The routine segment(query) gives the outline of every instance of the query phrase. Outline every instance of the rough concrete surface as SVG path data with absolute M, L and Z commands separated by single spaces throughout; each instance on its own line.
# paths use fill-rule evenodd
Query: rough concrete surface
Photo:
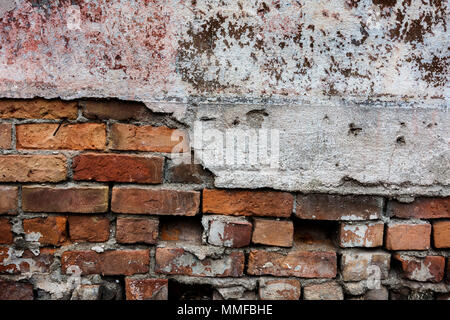
M 446 1 L 395 0 L 327 1 L 288 0 L 284 1 L 242 0 L 225 1 L 211 0 L 185 1 L 172 0 L 86 1 L 4 0 L 0 5 L 0 97 L 21 98 L 39 97 L 68 99 L 94 97 L 103 97 L 142 101 L 154 111 L 173 113 L 193 129 L 195 120 L 200 120 L 209 128 L 224 129 L 232 117 L 231 127 L 269 128 L 279 130 L 280 146 L 279 170 L 258 172 L 263 166 L 257 165 L 243 170 L 220 168 L 207 157 L 201 162 L 217 176 L 215 183 L 217 187 L 268 187 L 285 190 L 402 195 L 449 195 L 448 34 L 448 6 Z M 224 101 L 241 104 L 227 105 Z

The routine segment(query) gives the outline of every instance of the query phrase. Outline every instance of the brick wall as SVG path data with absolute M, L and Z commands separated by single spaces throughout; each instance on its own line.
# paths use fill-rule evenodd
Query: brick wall
M 450 198 L 416 197 L 407 202 L 371 195 L 301 194 L 265 189 L 214 189 L 214 176 L 198 164 L 175 164 L 170 153 L 176 144 L 182 143 L 182 151 L 190 153 L 188 135 L 185 126 L 166 114 L 153 113 L 142 104 L 112 100 L 63 101 L 59 100 L 20 100 L 2 99 L 0 107 L 0 299 L 329 299 L 448 299 L 450 295 Z M 171 135 L 176 130 L 181 130 L 179 141 L 172 141 Z

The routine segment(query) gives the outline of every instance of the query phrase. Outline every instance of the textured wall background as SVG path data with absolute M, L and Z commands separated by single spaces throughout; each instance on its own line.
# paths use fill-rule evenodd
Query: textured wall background
M 448 2 L 435 0 L 262 1 L 90 0 L 2 0 L 0 8 L 0 299 L 437 299 L 449 299 L 450 195 L 450 116 L 448 110 Z M 266 144 L 258 139 L 269 133 L 276 166 L 253 158 Z M 257 136 L 257 143 L 231 144 L 245 161 L 225 163 L 229 142 L 250 140 Z M 178 160 L 194 155 L 186 164 Z

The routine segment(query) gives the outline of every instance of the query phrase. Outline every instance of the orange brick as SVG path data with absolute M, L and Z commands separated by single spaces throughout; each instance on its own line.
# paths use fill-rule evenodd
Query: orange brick
M 12 227 L 10 222 L 9 219 L 5 218 L 0 218 L 0 244 L 11 244 L 13 241 Z
M 77 242 L 104 242 L 108 240 L 110 233 L 110 228 L 109 219 L 105 217 L 93 216 L 69 216 L 68 221 L 69 225 L 69 229 L 70 239 Z
M 105 149 L 106 141 L 106 129 L 105 124 L 90 123 L 74 124 L 51 124 L 47 123 L 41 124 L 22 124 L 16 126 L 16 136 L 17 142 L 16 144 L 18 149 L 52 149 L 83 150 L 101 150 Z
M 190 151 L 187 133 L 181 130 L 166 128 L 168 127 L 137 126 L 129 124 L 116 124 L 111 125 L 111 149 L 116 150 L 130 150 L 171 153 L 174 152 L 178 153 Z M 178 149 L 174 149 L 176 146 Z
M 397 223 L 389 223 L 387 227 L 386 236 L 386 248 L 389 250 L 426 250 L 430 248 L 430 244 L 431 226 L 429 223 L 420 223 L 416 224 L 395 222 Z
M 428 282 L 439 282 L 443 279 L 444 275 L 445 263 L 445 258 L 441 256 L 427 256 L 423 258 L 411 256 L 403 254 L 397 254 L 393 257 L 401 263 L 401 267 L 404 276 L 408 279 L 415 281 Z
M 76 119 L 78 115 L 77 101 L 65 101 L 54 99 L 50 100 L 40 99 L 25 100 L 19 99 L 2 99 L 0 102 L 0 118 L 32 119 Z
M 8 123 L 2 123 L 4 124 L 0 124 L 0 149 L 9 149 L 11 148 L 12 138 L 12 125 Z
M 108 209 L 108 187 L 101 186 L 97 187 L 74 187 L 70 188 L 48 187 L 22 187 L 22 209 L 27 212 L 60 212 L 83 213 L 97 213 L 106 212 Z
M 44 217 L 46 218 L 41 218 L 23 219 L 23 228 L 25 233 L 35 241 L 36 241 L 43 245 L 63 245 L 67 240 L 66 225 L 67 221 L 67 217 Z
M 341 223 L 339 231 L 339 245 L 344 248 L 353 247 L 378 247 L 383 245 L 384 222 L 378 222 L 370 223 L 364 222 L 366 223 Z
M 61 259 L 61 267 L 63 273 L 70 273 L 74 271 L 75 267 L 78 267 L 84 275 L 92 274 L 111 275 L 128 275 L 149 273 L 150 255 L 149 250 L 112 250 L 101 253 L 97 253 L 93 251 L 67 251 L 62 254 Z
M 159 220 L 150 218 L 117 218 L 116 237 L 118 243 L 125 243 L 129 244 L 134 243 L 140 243 L 155 244 L 158 238 L 158 234 Z
M 203 189 L 203 213 L 212 213 L 230 215 L 257 216 L 289 217 L 292 213 L 294 200 L 293 195 L 284 192 L 266 191 L 251 191 L 229 190 Z
M 111 205 L 112 211 L 117 213 L 140 214 L 167 215 L 181 215 L 192 216 L 198 213 L 200 202 L 200 193 L 196 191 L 162 190 L 157 190 L 145 188 L 119 187 L 114 187 L 112 194 L 112 201 Z
M 260 219 L 254 219 L 254 229 L 252 238 L 252 242 L 257 244 L 261 244 L 273 246 L 287 247 L 291 247 L 293 242 L 293 237 L 294 229 L 292 221 L 283 221 Z
M 57 182 L 65 180 L 67 175 L 66 166 L 66 157 L 62 155 L 5 155 L 0 157 L 0 182 Z
M 90 180 L 106 182 L 109 181 L 143 183 L 162 183 L 163 177 L 163 173 L 164 157 L 153 157 L 132 155 L 116 154 L 95 154 L 89 153 L 74 157 L 73 164 L 74 180 Z
M 445 198 L 418 198 L 414 201 L 410 203 L 402 203 L 395 201 L 390 201 L 388 204 L 388 212 L 392 215 L 400 218 L 411 219 L 409 218 L 425 219 L 446 218 L 450 218 L 450 196 Z
M 126 278 L 125 280 L 126 300 L 168 300 L 168 279 L 132 279 Z
M 18 187 L 2 186 L 0 186 L 0 215 L 4 214 L 13 215 L 17 214 L 18 196 Z
M 450 220 L 447 220 L 443 221 L 435 221 L 433 224 L 433 232 L 434 246 L 437 248 L 450 248 Z

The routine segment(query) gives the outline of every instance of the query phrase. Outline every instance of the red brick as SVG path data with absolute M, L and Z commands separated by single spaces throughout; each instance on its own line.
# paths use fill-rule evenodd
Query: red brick
M 69 216 L 68 221 L 69 225 L 69 229 L 70 239 L 77 242 L 104 242 L 108 240 L 110 233 L 110 226 L 109 219 L 105 217 L 93 216 Z
M 112 204 L 111 202 L 112 211 L 117 213 L 140 214 L 167 215 L 180 215 L 193 216 L 198 213 L 200 202 L 200 193 L 196 191 L 162 190 L 157 190 L 145 188 L 123 187 L 114 187 L 112 193 Z
M 392 215 L 400 218 L 411 219 L 409 218 L 425 219 L 446 218 L 450 218 L 450 196 L 445 198 L 418 198 L 414 201 L 410 203 L 402 203 L 395 201 L 390 201 L 388 204 L 388 212 Z
M 82 106 L 83 116 L 89 119 L 111 120 L 109 119 L 124 121 L 132 120 L 137 121 L 147 121 L 158 120 L 162 117 L 154 113 L 142 103 L 129 101 L 101 101 L 87 100 L 79 103 Z
M 385 279 L 389 275 L 391 254 L 381 251 L 347 251 L 342 254 L 341 261 L 341 268 L 342 279 L 345 281 L 359 281 L 367 279 L 373 275 L 380 276 L 380 279 Z
M 447 220 L 443 221 L 437 221 L 433 222 L 433 232 L 434 246 L 437 248 L 450 248 L 450 220 Z
M 203 189 L 203 213 L 212 213 L 230 215 L 257 216 L 289 217 L 292 212 L 294 199 L 292 195 L 284 192 L 264 191 L 251 191 L 229 190 Z
M 76 156 L 73 160 L 73 176 L 74 180 L 90 180 L 105 182 L 111 181 L 120 182 L 147 183 L 162 183 L 163 177 L 163 171 L 164 157 L 154 157 L 133 155 L 115 154 L 97 154 L 89 153 Z
M 10 222 L 9 219 L 5 218 L 0 218 L 0 244 L 10 244 L 13 242 L 13 238 L 12 227 Z
M 11 262 L 11 254 L 12 248 L 4 247 L 0 247 L 0 274 L 6 273 L 7 274 L 16 274 L 20 272 L 18 266 L 14 263 Z
M 259 284 L 259 296 L 261 300 L 299 300 L 301 293 L 301 286 L 299 281 L 294 279 L 279 279 L 275 280 L 261 280 Z
M 416 281 L 425 282 L 439 282 L 443 279 L 444 275 L 445 263 L 445 258 L 440 256 L 427 256 L 424 258 L 417 257 L 401 254 L 394 255 L 394 259 L 398 260 L 401 264 L 401 268 L 404 276 L 408 279 Z
M 0 215 L 5 214 L 9 215 L 13 215 L 17 214 L 18 196 L 18 187 L 2 186 L 0 186 Z
M 12 125 L 8 123 L 4 123 L 0 124 L 0 149 L 9 149 L 11 148 L 12 140 Z
M 156 152 L 172 153 L 189 152 L 189 143 L 187 133 L 184 131 L 176 129 L 172 129 L 163 126 L 159 127 L 150 126 L 146 125 L 142 126 L 138 126 L 129 124 L 120 124 L 116 123 L 111 126 L 111 139 L 110 148 L 114 150 L 130 150 Z
M 342 288 L 338 283 L 333 281 L 334 282 L 327 282 L 318 284 L 314 284 L 308 285 L 304 287 L 304 299 L 307 300 L 344 300 L 344 296 Z
M 146 273 L 149 271 L 150 255 L 149 250 L 115 250 L 113 251 L 107 251 L 103 253 L 97 253 L 93 251 L 67 251 L 62 254 L 61 258 L 62 272 L 65 273 L 70 273 L 77 270 L 77 266 L 83 275 L 91 274 L 114 275 L 129 275 Z
M 59 246 L 64 244 L 68 240 L 66 230 L 67 217 L 55 217 L 50 217 L 41 218 L 23 219 L 23 227 L 24 231 L 28 236 L 32 238 L 32 241 L 37 241 L 43 245 L 54 245 Z M 36 233 L 39 237 L 35 239 L 35 235 Z
M 0 101 L 0 118 L 32 119 L 76 119 L 78 115 L 77 101 L 65 101 L 54 99 L 50 100 L 40 99 L 4 99 Z
M 207 238 L 207 242 L 214 245 L 221 246 L 238 248 L 246 246 L 250 244 L 252 229 L 252 224 L 246 220 L 238 219 L 226 220 L 230 217 L 216 216 L 208 216 L 204 218 L 204 222 Z
M 16 145 L 18 149 L 49 149 L 86 150 L 101 150 L 105 149 L 106 143 L 106 129 L 105 124 L 90 123 L 72 124 L 60 124 L 38 123 L 36 124 L 22 124 L 16 126 L 16 137 L 17 141 Z
M 174 275 L 185 275 L 203 277 L 239 277 L 243 275 L 244 264 L 245 258 L 243 252 L 233 252 L 218 259 L 213 259 L 207 258 L 203 260 L 199 260 L 197 257 L 181 248 L 170 248 L 156 248 L 156 261 L 155 272 L 160 273 Z
M 309 194 L 307 195 L 298 195 L 297 197 L 296 216 L 302 219 L 327 220 L 370 220 L 380 218 L 383 208 L 383 200 L 381 197 L 363 196 L 358 196 L 348 195 L 344 196 L 340 195 L 316 194 Z
M 133 279 L 125 278 L 126 300 L 168 300 L 168 279 Z
M 33 286 L 28 283 L 18 282 L 0 279 L 0 300 L 34 300 L 33 291 Z
M 383 245 L 384 223 L 380 222 L 370 223 L 365 222 L 363 223 L 341 223 L 339 231 L 339 245 L 344 248 L 353 247 L 378 247 Z
M 293 239 L 294 227 L 292 221 L 283 221 L 260 219 L 254 219 L 254 229 L 252 238 L 252 242 L 256 244 L 260 244 L 274 246 L 287 247 L 291 247 L 293 243 Z
M 212 174 L 203 168 L 203 166 L 199 164 L 188 164 L 183 163 L 175 165 L 170 165 L 167 171 L 167 181 L 174 183 L 187 183 L 200 184 L 212 182 L 213 180 Z
M 294 250 L 286 254 L 261 250 L 251 250 L 249 256 L 248 268 L 247 273 L 251 275 L 263 275 L 286 276 L 290 276 L 306 278 L 335 278 L 337 271 L 337 258 L 335 252 L 319 251 L 310 251 Z
M 130 244 L 137 243 L 155 244 L 158 239 L 158 233 L 159 223 L 158 219 L 148 218 L 117 218 L 116 237 L 117 242 L 120 243 Z
M 57 182 L 65 180 L 67 175 L 66 166 L 66 157 L 62 155 L 5 155 L 0 157 L 0 182 Z
M 388 250 L 426 250 L 430 248 L 430 244 L 431 226 L 429 223 L 420 223 L 416 224 L 408 223 L 402 223 L 399 222 L 395 223 L 389 223 L 387 227 L 386 234 L 386 238 L 385 245 Z
M 48 187 L 22 187 L 22 207 L 24 211 L 33 212 L 62 212 L 85 213 L 95 213 L 106 212 L 108 209 L 108 187 L 99 186 L 101 187 L 74 187 L 70 188 Z
M 165 241 L 188 242 L 194 244 L 202 244 L 202 234 L 203 230 L 200 222 L 189 217 L 168 217 L 173 219 L 169 219 L 164 219 L 160 220 L 160 232 L 159 236 L 160 240 Z

